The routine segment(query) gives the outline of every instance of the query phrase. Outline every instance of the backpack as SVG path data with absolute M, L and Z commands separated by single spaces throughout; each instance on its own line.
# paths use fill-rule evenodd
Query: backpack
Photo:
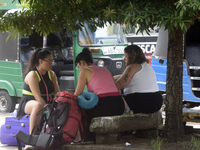
M 19 150 L 21 150 L 21 145 L 20 141 L 25 144 L 34 146 L 35 147 L 39 150 L 46 150 L 44 149 L 53 150 L 60 150 L 63 144 L 70 144 L 75 138 L 77 131 L 78 131 L 80 124 L 82 128 L 81 119 L 81 112 L 76 102 L 77 96 L 73 95 L 66 91 L 62 91 L 64 92 L 60 92 L 59 96 L 56 96 L 51 104 L 46 104 L 39 113 L 40 113 L 40 122 L 43 122 L 43 125 L 38 127 L 39 134 L 37 135 L 30 135 L 25 133 L 21 131 L 16 132 L 16 137 L 18 142 L 18 146 Z M 48 110 L 48 114 L 44 112 L 47 108 Z

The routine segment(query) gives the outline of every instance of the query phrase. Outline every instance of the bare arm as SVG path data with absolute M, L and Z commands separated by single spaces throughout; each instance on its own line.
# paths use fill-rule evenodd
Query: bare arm
M 43 105 L 44 105 L 46 104 L 44 100 L 41 96 L 39 85 L 39 80 L 35 72 L 34 71 L 30 71 L 32 72 L 29 72 L 25 79 L 25 81 L 29 86 L 31 91 L 35 98 L 35 100 L 39 102 Z
M 74 95 L 79 96 L 83 91 L 87 82 L 86 73 L 85 75 L 85 70 L 84 70 L 82 71 L 81 71 L 79 75 L 78 82 Z
M 53 82 L 54 88 L 54 96 L 58 96 L 60 92 L 59 86 L 58 83 L 56 74 L 51 70 L 52 84 Z
M 121 76 L 116 82 L 116 83 L 120 90 L 121 89 L 122 89 L 128 85 L 132 78 L 135 73 L 141 69 L 141 66 L 138 70 L 139 65 L 137 64 L 130 64 L 132 65 L 127 66 L 125 70 Z
M 121 78 L 121 75 L 112 76 L 112 74 L 110 72 L 112 79 L 113 77 L 113 79 L 118 90 L 121 95 L 122 92 L 120 88 L 119 88 L 116 81 L 120 76 Z M 116 80 L 115 78 L 117 76 L 118 76 Z

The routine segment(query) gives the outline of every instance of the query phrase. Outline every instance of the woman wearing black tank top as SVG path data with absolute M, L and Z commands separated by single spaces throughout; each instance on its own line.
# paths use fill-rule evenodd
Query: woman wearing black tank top
M 22 118 L 25 114 L 30 114 L 30 122 L 29 120 L 30 125 L 29 130 L 30 134 L 35 126 L 38 125 L 39 117 L 39 115 L 36 115 L 48 101 L 50 99 L 50 95 L 54 94 L 54 96 L 58 95 L 60 91 L 59 88 L 57 80 L 56 74 L 51 70 L 53 62 L 53 58 L 51 52 L 48 51 L 43 49 L 39 49 L 35 50 L 31 57 L 30 56 L 29 62 L 24 80 L 23 91 L 23 95 L 20 101 L 20 103 L 17 112 L 17 117 L 18 119 Z M 25 150 L 28 150 L 33 149 L 35 148 L 29 145 L 26 145 Z M 32 134 L 36 134 L 36 129 Z

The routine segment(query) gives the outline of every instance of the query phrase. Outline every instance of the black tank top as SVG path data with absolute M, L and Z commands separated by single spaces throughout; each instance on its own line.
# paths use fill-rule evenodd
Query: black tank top
M 48 89 L 48 94 L 52 94 L 54 92 L 54 88 L 51 77 L 50 72 L 51 71 L 47 71 L 44 76 L 43 74 L 42 76 Z M 39 86 L 41 94 L 46 94 L 46 89 L 42 79 L 37 69 L 35 68 L 31 71 L 33 71 L 38 75 L 39 81 Z M 31 92 L 29 85 L 28 86 L 24 80 L 23 89 L 24 90 L 30 92 Z M 46 97 L 45 100 L 46 102 Z

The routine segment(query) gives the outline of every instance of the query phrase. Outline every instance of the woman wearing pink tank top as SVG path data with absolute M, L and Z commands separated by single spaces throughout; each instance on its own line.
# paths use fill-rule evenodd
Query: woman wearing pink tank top
M 78 54 L 75 61 L 76 64 L 79 68 L 81 72 L 80 72 L 77 86 L 76 90 L 74 94 L 78 96 L 83 92 L 85 85 L 87 85 L 87 89 L 89 93 L 90 92 L 94 93 L 99 96 L 99 101 L 97 105 L 93 108 L 88 110 L 84 110 L 87 116 L 91 117 L 108 116 L 120 115 L 123 114 L 124 110 L 124 102 L 115 84 L 115 82 L 112 75 L 111 74 L 107 69 L 103 67 L 99 67 L 95 65 L 93 65 L 93 60 L 92 55 L 88 48 L 84 48 L 81 53 Z
M 79 66 L 80 72 L 78 82 L 76 90 L 74 94 L 78 96 L 84 91 L 84 88 L 86 84 L 88 92 L 92 92 L 98 95 L 99 99 L 98 104 L 93 108 L 88 110 L 84 110 L 85 114 L 90 117 L 109 116 L 122 115 L 124 111 L 125 107 L 124 101 L 120 95 L 120 94 L 115 84 L 114 78 L 111 74 L 107 69 L 103 67 L 99 67 L 95 65 L 93 65 L 93 60 L 92 55 L 88 48 L 84 48 L 81 53 L 77 55 L 75 62 L 78 68 Z M 75 141 L 81 141 L 81 138 L 80 133 L 78 130 L 77 135 Z

